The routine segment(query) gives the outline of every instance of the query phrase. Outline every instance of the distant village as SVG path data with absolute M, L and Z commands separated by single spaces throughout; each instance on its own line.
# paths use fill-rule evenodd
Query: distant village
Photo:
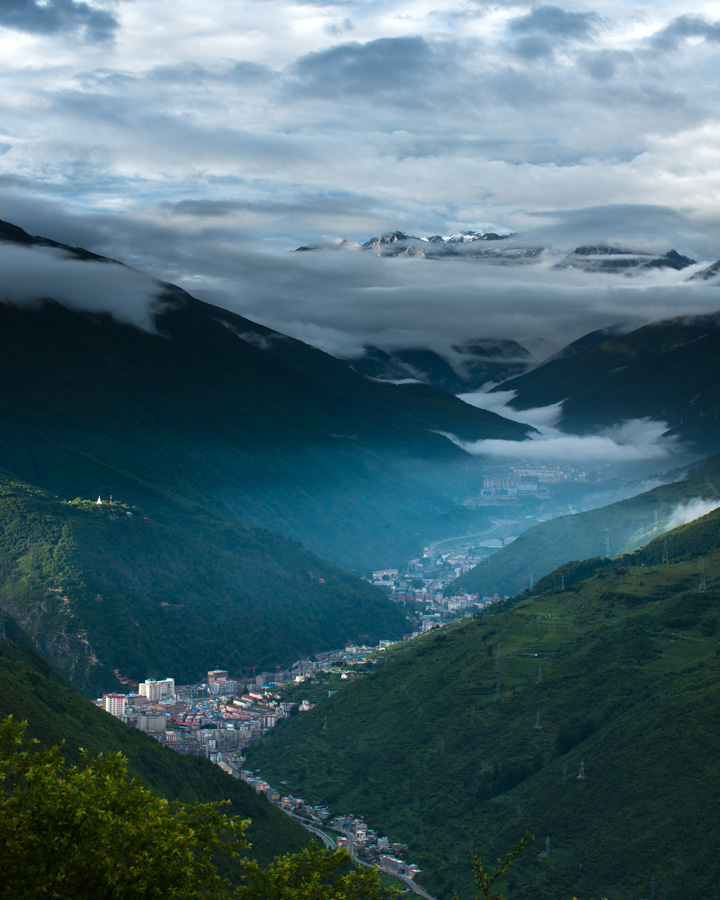
M 204 756 L 234 777 L 242 779 L 269 800 L 334 846 L 346 847 L 355 857 L 409 882 L 421 870 L 403 858 L 408 851 L 407 846 L 377 835 L 362 819 L 352 815 L 332 815 L 326 807 L 311 805 L 274 787 L 245 767 L 244 751 L 252 742 L 260 738 L 282 718 L 308 711 L 317 704 L 307 701 L 283 701 L 283 691 L 290 686 L 313 681 L 321 671 L 348 679 L 348 667 L 363 663 L 371 656 L 392 645 L 391 641 L 381 641 L 377 647 L 355 646 L 318 655 L 314 660 L 299 661 L 288 671 L 264 672 L 251 679 L 232 679 L 226 670 L 209 670 L 206 682 L 190 685 L 176 685 L 174 679 L 148 680 L 139 684 L 137 694 L 106 693 L 95 702 L 107 712 L 150 735 L 164 745 L 181 753 Z
M 245 767 L 245 750 L 283 719 L 312 709 L 316 704 L 302 697 L 302 684 L 313 684 L 324 678 L 349 679 L 366 663 L 376 659 L 396 642 L 381 639 L 377 646 L 347 646 L 341 649 L 318 653 L 311 659 L 298 660 L 291 668 L 237 677 L 222 669 L 208 671 L 205 682 L 179 686 L 172 677 L 141 682 L 134 693 L 106 693 L 95 702 L 99 707 L 179 753 L 204 756 L 234 777 L 243 779 L 258 792 L 329 842 L 346 847 L 360 860 L 373 865 L 408 882 L 421 870 L 406 860 L 407 847 L 378 835 L 361 818 L 348 814 L 331 816 L 328 808 L 313 806 L 272 786 Z M 475 539 L 473 547 L 457 546 L 455 538 L 425 548 L 422 556 L 409 562 L 404 571 L 397 569 L 377 570 L 368 580 L 385 590 L 393 601 L 406 607 L 409 621 L 417 626 L 402 639 L 407 642 L 427 631 L 476 612 L 501 599 L 497 594 L 481 597 L 471 594 L 447 594 L 446 586 L 478 561 L 477 553 L 490 553 L 515 538 L 506 536 Z M 452 548 L 441 549 L 447 542 Z

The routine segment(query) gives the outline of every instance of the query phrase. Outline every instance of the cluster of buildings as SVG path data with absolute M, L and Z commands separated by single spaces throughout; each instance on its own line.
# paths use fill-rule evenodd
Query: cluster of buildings
M 353 815 L 345 815 L 331 816 L 327 807 L 310 805 L 300 798 L 282 794 L 250 770 L 242 770 L 241 777 L 259 793 L 263 793 L 269 800 L 294 817 L 335 834 L 336 846 L 346 848 L 355 856 L 364 861 L 375 865 L 387 872 L 413 879 L 421 870 L 406 859 L 410 849 L 406 844 L 389 841 L 388 837 L 381 837 L 360 818 Z
M 310 806 L 301 799 L 282 793 L 244 767 L 244 750 L 253 741 L 259 738 L 296 708 L 301 713 L 315 707 L 311 702 L 285 702 L 281 691 L 285 684 L 303 682 L 321 671 L 340 674 L 342 678 L 348 677 L 346 666 L 363 662 L 369 656 L 391 645 L 391 641 L 381 641 L 378 647 L 348 645 L 343 649 L 320 654 L 316 660 L 301 660 L 288 671 L 264 672 L 251 679 L 231 679 L 225 670 L 210 670 L 204 683 L 190 685 L 176 685 L 174 679 L 147 680 L 139 684 L 137 692 L 125 694 L 107 693 L 95 702 L 109 713 L 156 738 L 159 742 L 181 753 L 205 756 L 228 773 L 243 780 L 289 814 L 307 823 L 335 833 L 337 846 L 347 847 L 353 855 L 392 874 L 412 879 L 421 869 L 402 858 L 408 853 L 407 845 L 390 842 L 387 837 L 379 837 L 362 819 L 352 816 L 332 816 L 326 806 Z
M 433 552 L 426 547 L 423 558 L 410 561 L 405 572 L 395 569 L 386 569 L 373 572 L 372 583 L 387 590 L 391 599 L 408 607 L 416 615 L 421 629 L 408 636 L 412 637 L 430 628 L 461 617 L 473 614 L 489 605 L 502 599 L 498 594 L 482 596 L 468 593 L 446 593 L 446 586 L 478 562 L 465 548 L 442 553 Z M 482 546 L 499 547 L 514 541 L 514 536 L 503 540 L 487 541 Z
M 243 750 L 294 711 L 305 712 L 315 705 L 308 702 L 286 702 L 281 694 L 285 685 L 300 683 L 321 671 L 348 677 L 346 667 L 364 662 L 367 657 L 391 645 L 392 641 L 380 641 L 378 646 L 349 645 L 342 649 L 320 653 L 312 660 L 300 660 L 289 670 L 261 673 L 249 678 L 232 679 L 226 670 L 210 670 L 204 683 L 177 686 L 174 679 L 147 680 L 139 684 L 136 693 L 106 693 L 95 702 L 98 706 L 130 725 L 150 734 L 161 743 L 181 753 L 205 756 L 235 777 L 239 777 L 244 761 Z
M 611 480 L 617 476 L 609 466 L 594 470 L 569 466 L 523 463 L 501 468 L 492 475 L 484 477 L 482 495 L 487 496 L 547 495 L 549 486 L 567 483 L 599 483 Z

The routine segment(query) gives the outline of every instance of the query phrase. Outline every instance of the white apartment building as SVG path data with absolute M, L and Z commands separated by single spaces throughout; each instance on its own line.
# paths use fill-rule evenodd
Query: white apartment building
M 175 683 L 173 678 L 167 678 L 162 680 L 147 680 L 139 685 L 138 689 L 140 696 L 146 697 L 149 702 L 158 702 L 162 700 L 171 699 L 175 696 Z

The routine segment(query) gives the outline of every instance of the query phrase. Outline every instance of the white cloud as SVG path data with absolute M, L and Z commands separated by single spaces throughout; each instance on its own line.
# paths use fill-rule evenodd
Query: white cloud
M 154 330 L 153 312 L 157 310 L 161 286 L 153 279 L 116 263 L 77 259 L 62 250 L 48 247 L 27 247 L 0 243 L 0 270 L 2 274 L 0 285 L 0 301 L 20 306 L 33 306 L 44 300 L 53 300 L 76 310 L 86 312 L 108 312 L 119 321 L 133 324 L 148 330 Z
M 667 461 L 680 453 L 682 449 L 675 438 L 665 436 L 668 427 L 666 423 L 645 419 L 636 419 L 627 421 L 594 435 L 576 435 L 564 434 L 555 429 L 545 427 L 542 432 L 525 441 L 489 440 L 466 442 L 449 435 L 450 439 L 471 454 L 506 460 L 525 460 L 547 463 L 561 463 L 584 466 L 604 464 L 617 465 Z
M 667 530 L 686 524 L 699 518 L 720 507 L 720 499 L 709 499 L 695 498 L 674 508 L 667 520 L 664 527 Z
M 467 393 L 458 395 L 461 400 L 473 406 L 491 411 L 511 420 L 531 425 L 536 428 L 542 429 L 554 426 L 560 421 L 562 414 L 562 401 L 548 406 L 522 410 L 516 410 L 508 405 L 516 395 L 516 391 L 510 390 L 492 393 L 484 392 Z

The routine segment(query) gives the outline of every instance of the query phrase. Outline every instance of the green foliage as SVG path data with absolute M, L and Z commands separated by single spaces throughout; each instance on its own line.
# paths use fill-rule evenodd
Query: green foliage
M 23 631 L 6 614 L 5 629 L 8 639 L 0 641 L 0 717 L 13 716 L 17 720 L 27 720 L 26 734 L 45 748 L 61 744 L 63 757 L 71 765 L 82 765 L 82 748 L 92 755 L 121 752 L 128 761 L 129 771 L 156 794 L 172 802 L 179 801 L 186 803 L 228 801 L 227 811 L 230 815 L 252 820 L 246 834 L 252 846 L 249 853 L 264 866 L 280 853 L 300 850 L 310 842 L 308 832 L 242 781 L 234 779 L 204 758 L 181 755 L 163 747 L 154 739 L 98 709 L 57 677 L 46 662 L 36 655 Z
M 127 778 L 127 765 L 119 754 L 84 759 L 81 766 L 67 766 L 57 748 L 45 750 L 23 746 L 23 729 L 9 720 L 0 723 L 0 857 L 1 864 L 0 897 L 33 900 L 106 900 L 195 900 L 222 900 L 228 896 L 230 880 L 219 872 L 214 860 L 218 851 L 235 856 L 247 845 L 243 836 L 248 822 L 224 816 L 217 804 L 171 804 L 148 791 L 138 780 Z
M 503 894 L 493 892 L 493 887 L 496 881 L 508 871 L 513 861 L 523 850 L 525 845 L 529 840 L 534 841 L 534 837 L 527 832 L 516 846 L 509 851 L 505 859 L 498 858 L 496 868 L 491 872 L 486 871 L 484 864 L 477 855 L 473 860 L 473 874 L 477 885 L 479 889 L 478 900 L 503 900 Z
M 83 756 L 82 765 L 67 765 L 57 747 L 41 751 L 36 741 L 24 746 L 24 728 L 9 718 L 0 723 L 0 896 L 20 900 L 221 900 L 389 900 L 398 893 L 382 886 L 377 872 L 349 869 L 350 857 L 344 850 L 330 853 L 313 846 L 297 854 L 285 854 L 265 869 L 252 859 L 241 860 L 239 874 L 222 872 L 217 864 L 222 857 L 236 857 L 247 848 L 245 820 L 224 815 L 220 803 L 171 803 L 154 795 L 136 779 L 127 777 L 127 764 L 120 754 Z
M 233 896 L 239 900 L 321 900 L 392 900 L 400 894 L 398 890 L 383 886 L 377 869 L 360 869 L 350 868 L 351 857 L 346 850 L 327 852 L 314 845 L 298 854 L 288 854 L 275 861 L 267 869 L 250 862 L 245 862 L 242 883 Z

